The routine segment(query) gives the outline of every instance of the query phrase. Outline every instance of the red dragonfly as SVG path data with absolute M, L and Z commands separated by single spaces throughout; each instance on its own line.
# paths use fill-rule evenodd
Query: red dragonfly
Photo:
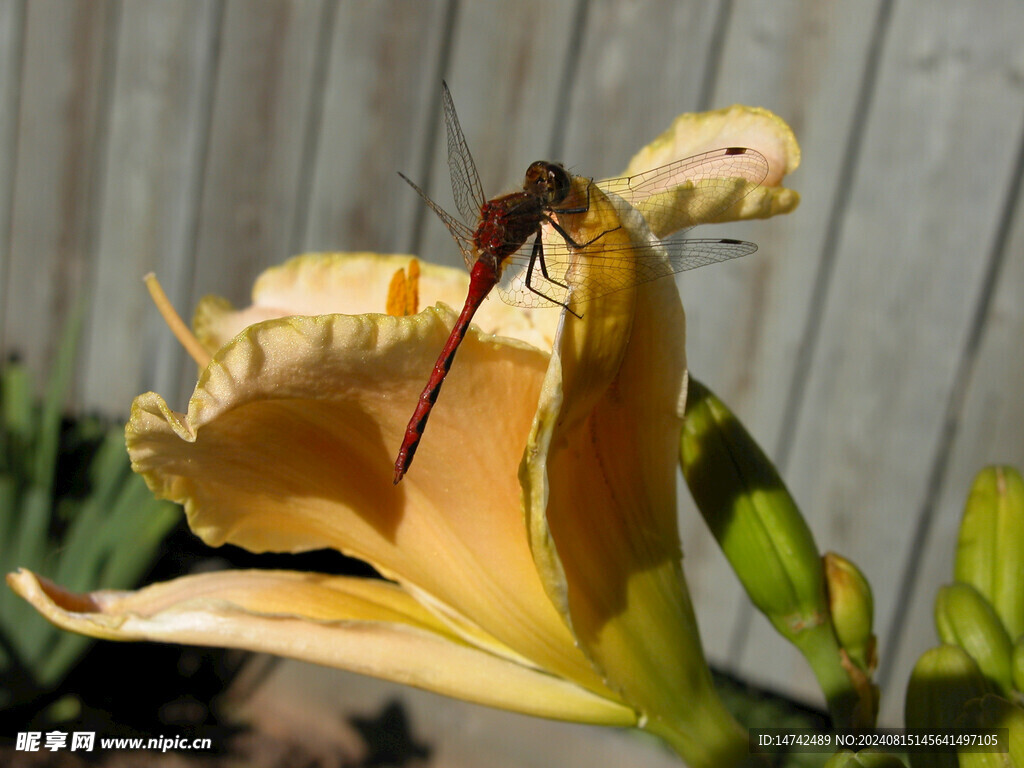
M 410 179 L 399 173 L 443 221 L 458 244 L 470 273 L 468 294 L 462 310 L 422 392 L 409 423 L 395 463 L 394 484 L 400 482 L 410 466 L 435 401 L 474 314 L 495 286 L 505 302 L 526 307 L 560 306 L 578 318 L 577 305 L 630 286 L 708 264 L 750 254 L 758 247 L 750 242 L 728 239 L 684 239 L 681 232 L 662 242 L 665 254 L 655 258 L 647 248 L 622 247 L 586 249 L 607 232 L 585 243 L 577 243 L 559 223 L 558 216 L 587 212 L 590 198 L 583 206 L 568 205 L 573 179 L 563 165 L 537 160 L 528 167 L 522 190 L 487 200 L 484 196 L 480 179 L 462 132 L 447 85 L 443 83 L 443 103 L 448 142 L 448 161 L 455 201 L 462 221 L 444 210 Z M 754 149 L 728 147 L 695 156 L 635 175 L 596 182 L 601 192 L 615 194 L 631 205 L 689 183 L 687 203 L 695 223 L 715 218 L 759 186 L 768 173 L 768 162 Z M 551 226 L 564 242 L 545 243 L 541 235 L 543 227 Z M 582 251 L 590 264 L 584 276 L 572 268 Z M 623 268 L 623 259 L 632 260 L 628 269 Z

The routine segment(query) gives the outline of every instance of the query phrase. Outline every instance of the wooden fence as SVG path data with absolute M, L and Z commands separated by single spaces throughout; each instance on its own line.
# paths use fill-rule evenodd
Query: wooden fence
M 1020 226 L 1024 120 L 1024 6 L 1016 0 L 631 0 L 479 2 L 392 0 L 0 0 L 0 340 L 43 376 L 60 330 L 79 295 L 88 300 L 74 406 L 123 416 L 134 394 L 154 388 L 182 407 L 195 375 L 149 303 L 139 278 L 153 269 L 185 313 L 207 292 L 245 304 L 252 279 L 264 268 L 306 250 L 396 250 L 455 265 L 459 257 L 446 233 L 394 172 L 402 170 L 447 201 L 439 106 L 439 81 L 448 79 L 488 192 L 512 187 L 533 158 L 555 157 L 598 177 L 620 172 L 629 156 L 683 111 L 741 103 L 768 106 L 792 124 L 803 146 L 803 166 L 788 182 L 804 197 L 799 211 L 785 218 L 713 230 L 760 243 L 756 256 L 682 276 L 692 370 L 734 408 L 782 470 L 822 546 L 858 561 L 874 584 L 886 722 L 901 722 L 902 690 L 916 655 L 936 642 L 930 612 L 936 586 L 949 579 L 958 516 L 974 472 L 988 462 L 1024 463 L 1024 227 Z M 813 701 L 819 696 L 800 658 L 751 610 L 683 493 L 685 565 L 711 659 L 736 673 Z

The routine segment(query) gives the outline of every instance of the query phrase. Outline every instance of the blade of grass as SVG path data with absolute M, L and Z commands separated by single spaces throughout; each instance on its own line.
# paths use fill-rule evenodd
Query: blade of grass
M 8 472 L 0 473 L 0 569 L 5 573 L 15 565 L 11 559 L 14 549 L 13 540 L 17 523 L 18 484 L 16 477 Z
M 94 455 L 90 467 L 90 493 L 71 521 L 64 537 L 64 545 L 54 575 L 55 580 L 71 589 L 84 589 L 94 586 L 100 563 L 111 543 L 108 536 L 103 533 L 105 522 L 111 515 L 122 486 L 129 473 L 129 464 L 120 430 L 110 430 Z
M 0 418 L 0 467 L 8 471 L 16 471 L 24 467 L 33 437 L 34 410 L 31 378 L 25 366 L 15 362 L 10 362 L 4 366 L 0 382 L 0 399 L 2 399 L 2 418 Z
M 44 561 L 50 548 L 49 530 L 52 514 L 51 488 L 29 487 L 24 495 L 20 508 L 14 555 L 15 566 L 29 568 L 36 571 L 42 571 L 45 565 Z M 16 631 L 12 633 L 12 641 L 27 665 L 34 668 L 35 664 L 45 653 L 47 645 L 45 641 L 47 634 L 53 631 L 46 621 L 39 622 L 40 617 L 28 603 L 17 599 L 12 605 L 13 615 L 9 617 L 10 624 Z
M 136 508 L 137 514 L 134 520 L 134 524 L 129 530 L 133 546 L 129 547 L 122 546 L 113 550 L 103 570 L 100 580 L 105 584 L 130 586 L 135 584 L 143 575 L 152 562 L 161 543 L 166 536 L 177 524 L 181 517 L 180 508 L 174 504 L 149 497 L 144 503 Z M 149 493 L 144 483 L 139 484 Z
M 29 487 L 22 497 L 16 527 L 14 555 L 15 564 L 37 570 L 41 568 L 49 543 L 48 534 L 52 509 L 51 488 Z
M 61 422 L 65 401 L 70 388 L 73 373 L 77 342 L 84 313 L 84 302 L 80 300 L 70 314 L 61 336 L 56 356 L 53 361 L 38 429 L 38 435 L 32 476 L 33 484 L 38 487 L 48 489 L 52 488 L 59 446 Z
M 80 560 L 77 572 L 61 583 L 73 589 L 83 590 L 97 587 L 118 589 L 133 586 L 149 566 L 164 537 L 181 517 L 177 506 L 154 498 L 142 478 L 126 473 L 120 486 L 116 501 L 107 505 L 100 521 L 89 528 L 92 536 L 88 551 Z M 44 685 L 56 685 L 89 645 L 88 639 L 62 632 L 53 648 L 40 663 L 37 674 Z M 79 579 L 81 583 L 74 583 L 70 579 Z
M 78 660 L 95 641 L 94 638 L 69 632 L 57 632 L 55 641 L 46 656 L 38 664 L 35 669 L 37 679 L 40 684 L 47 687 L 57 685 L 67 674 Z

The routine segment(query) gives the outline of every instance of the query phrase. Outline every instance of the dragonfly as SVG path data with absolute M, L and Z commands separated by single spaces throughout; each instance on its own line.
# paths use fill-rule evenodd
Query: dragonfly
M 487 199 L 463 133 L 446 83 L 442 83 L 442 100 L 447 137 L 448 165 L 459 218 L 442 208 L 404 174 L 399 173 L 449 229 L 471 273 L 466 300 L 413 411 L 395 462 L 393 483 L 397 485 L 409 469 L 442 386 L 475 313 L 495 288 L 505 302 L 524 307 L 561 307 L 578 319 L 584 303 L 632 286 L 705 265 L 747 255 L 757 250 L 756 244 L 734 239 L 698 239 L 682 237 L 692 226 L 661 242 L 661 255 L 645 246 L 604 245 L 591 249 L 608 231 L 584 243 L 576 242 L 559 220 L 563 216 L 587 212 L 592 181 L 587 183 L 587 199 L 581 202 L 572 196 L 573 177 L 560 163 L 537 161 L 528 166 L 522 190 Z M 660 205 L 680 205 L 668 193 L 685 188 L 693 225 L 716 218 L 760 185 L 768 174 L 768 162 L 757 150 L 741 147 L 724 147 L 631 176 L 595 182 L 602 193 L 619 196 L 626 203 L 652 211 Z M 585 271 L 574 268 L 581 257 L 588 259 Z M 544 227 L 552 228 L 558 237 L 544 238 Z M 666 202 L 653 202 L 663 192 Z

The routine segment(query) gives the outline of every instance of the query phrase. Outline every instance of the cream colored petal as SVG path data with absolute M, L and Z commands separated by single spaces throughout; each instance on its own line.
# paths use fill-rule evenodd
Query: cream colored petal
M 9 585 L 57 627 L 109 640 L 145 640 L 237 648 L 265 652 L 376 676 L 467 700 L 539 716 L 616 726 L 634 725 L 634 712 L 557 678 L 467 645 L 399 588 L 385 582 L 314 574 L 276 571 L 229 571 L 185 577 L 132 592 L 103 591 L 76 595 L 25 570 L 7 576 Z
M 762 185 L 712 221 L 727 221 L 767 217 L 792 211 L 799 204 L 799 194 L 782 186 L 784 176 L 796 170 L 800 161 L 800 148 L 792 131 L 782 119 L 766 109 L 735 105 L 729 108 L 708 112 L 679 115 L 668 129 L 633 157 L 623 175 L 627 176 L 645 171 L 705 152 L 726 147 L 746 147 L 758 150 L 768 160 L 769 172 Z M 652 200 L 650 206 L 638 205 L 655 234 L 661 237 L 698 223 L 688 213 L 692 193 L 684 187 L 676 192 L 671 206 L 666 199 Z
M 682 392 L 685 386 L 684 316 L 674 282 L 663 279 L 589 303 L 582 320 L 566 317 L 554 350 L 521 474 L 527 499 L 533 549 L 553 600 L 565 611 L 579 642 L 611 687 L 645 715 L 652 730 L 664 732 L 700 718 L 710 746 L 721 740 L 735 745 L 733 724 L 715 697 L 680 566 L 681 552 L 676 523 L 676 449 L 682 424 Z M 634 212 L 621 211 L 624 229 L 608 234 L 598 242 L 611 251 L 625 237 L 641 243 L 650 237 Z M 592 199 L 592 210 L 573 236 L 586 240 L 609 227 L 599 219 L 604 197 Z M 725 735 L 715 728 L 725 722 Z
M 529 346 L 469 331 L 440 395 L 409 474 L 399 486 L 392 485 L 393 462 L 413 406 L 454 321 L 449 312 L 432 309 L 411 317 L 329 315 L 271 320 L 248 328 L 219 350 L 198 383 L 185 414 L 176 413 L 154 392 L 137 397 L 125 435 L 133 464 L 158 495 L 184 503 L 193 530 L 212 546 L 229 542 L 254 551 L 298 551 L 329 547 L 365 560 L 418 595 L 428 595 L 454 625 L 477 626 L 535 664 L 597 690 L 603 688 L 547 598 L 532 561 L 522 520 L 516 472 L 533 416 L 548 356 Z
M 736 105 L 719 110 L 699 113 L 685 113 L 677 117 L 669 128 L 636 154 L 630 161 L 623 175 L 629 175 L 665 165 L 674 161 L 723 147 L 745 147 L 756 149 L 769 161 L 769 173 L 763 184 L 767 187 L 780 186 L 784 176 L 796 170 L 800 161 L 800 148 L 792 131 L 784 120 L 767 109 Z
M 717 216 L 708 218 L 702 212 L 706 210 L 708 195 L 715 195 L 724 200 L 726 195 L 732 194 L 730 187 L 723 184 L 721 180 L 716 180 L 710 184 L 684 184 L 668 192 L 653 196 L 637 204 L 637 208 L 645 218 L 652 232 L 658 237 L 665 238 L 675 233 L 700 224 L 717 223 L 750 219 L 766 218 L 790 212 L 796 208 L 800 200 L 799 194 L 793 190 L 785 188 L 758 187 Z M 734 180 L 737 186 L 743 186 L 742 180 Z
M 254 284 L 252 304 L 247 308 L 236 311 L 226 299 L 207 295 L 200 302 L 192 319 L 197 338 L 212 353 L 248 326 L 265 320 L 295 315 L 356 314 L 384 313 L 389 282 L 397 270 L 407 268 L 413 256 L 366 253 L 311 253 L 295 257 L 263 273 Z M 486 301 L 475 318 L 476 324 L 486 332 L 515 338 L 546 350 L 551 348 L 558 313 L 513 307 L 494 296 Z M 421 308 L 440 302 L 457 309 L 462 307 L 468 288 L 468 271 L 420 262 L 420 288 Z

